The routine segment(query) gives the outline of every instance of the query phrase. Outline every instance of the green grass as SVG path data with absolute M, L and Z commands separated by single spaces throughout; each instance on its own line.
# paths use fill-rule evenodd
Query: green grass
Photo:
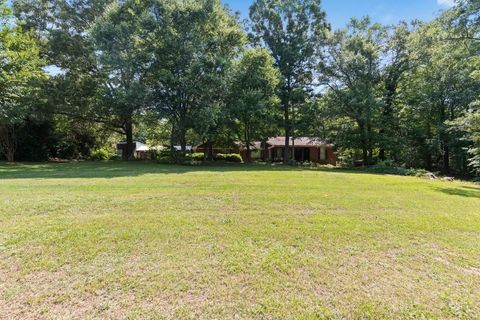
M 78 163 L 74 164 L 0 165 L 0 318 L 13 319 L 89 318 L 218 319 L 380 319 L 480 318 L 480 188 L 465 182 L 430 181 L 409 177 L 387 176 L 332 170 L 304 170 L 265 166 L 181 167 L 144 163 Z

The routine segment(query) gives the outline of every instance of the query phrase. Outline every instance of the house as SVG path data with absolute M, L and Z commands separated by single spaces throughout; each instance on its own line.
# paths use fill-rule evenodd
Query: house
M 323 141 L 319 138 L 313 137 L 300 137 L 290 140 L 290 152 L 293 152 L 293 143 L 295 146 L 295 160 L 298 162 L 313 162 L 323 164 L 336 164 L 336 156 L 334 150 L 334 146 Z M 285 143 L 285 137 L 274 137 L 263 141 L 253 141 L 250 146 L 252 160 L 261 160 L 271 162 L 283 162 Z M 241 142 L 236 142 L 228 148 L 221 148 L 213 144 L 203 144 L 194 148 L 194 152 L 206 152 L 210 147 L 213 154 L 224 153 L 239 153 L 243 159 L 247 159 L 246 152 L 246 148 Z
M 134 147 L 134 157 L 137 159 L 148 159 L 148 157 L 150 150 L 149 146 L 143 143 L 138 141 L 133 141 Z M 127 142 L 121 142 L 119 143 L 118 143 L 116 148 L 117 150 L 116 152 L 119 157 L 122 157 L 126 149 Z
M 318 138 L 314 137 L 298 137 L 293 140 L 291 137 L 290 146 L 290 155 L 295 149 L 295 160 L 298 162 L 311 162 L 335 165 L 336 163 L 336 156 L 334 150 L 334 146 L 325 142 Z M 285 144 L 285 137 L 273 137 L 262 143 L 262 156 L 268 161 L 275 162 L 279 162 L 283 161 Z

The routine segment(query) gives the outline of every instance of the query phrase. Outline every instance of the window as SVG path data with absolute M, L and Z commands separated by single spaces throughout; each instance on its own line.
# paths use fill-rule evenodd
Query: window
M 320 160 L 322 161 L 326 161 L 327 159 L 326 149 L 325 147 L 321 147 L 320 150 Z

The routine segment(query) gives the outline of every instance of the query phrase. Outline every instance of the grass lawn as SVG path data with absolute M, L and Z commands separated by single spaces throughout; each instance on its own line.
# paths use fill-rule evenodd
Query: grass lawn
M 0 164 L 0 319 L 98 318 L 199 319 L 331 319 L 480 318 L 480 188 L 465 182 L 427 181 L 418 178 L 376 175 L 332 170 L 305 170 L 263 166 L 201 167 L 180 167 L 155 164 L 154 163 L 91 163 L 18 165 Z

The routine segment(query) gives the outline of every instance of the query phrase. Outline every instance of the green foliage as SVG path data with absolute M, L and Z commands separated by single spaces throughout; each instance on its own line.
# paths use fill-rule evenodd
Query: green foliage
M 100 149 L 95 149 L 91 151 L 89 158 L 89 160 L 94 161 L 101 161 L 110 160 L 114 158 L 116 154 L 109 149 L 107 148 L 98 148 Z
M 124 157 L 130 160 L 133 156 L 133 129 L 135 116 L 143 112 L 146 106 L 147 87 L 144 80 L 150 76 L 150 70 L 152 51 L 151 43 L 147 40 L 153 28 L 153 18 L 148 11 L 149 7 L 134 0 L 130 0 L 120 3 L 115 3 L 108 7 L 104 16 L 96 20 L 90 31 L 90 36 L 92 40 L 97 58 L 97 67 L 102 77 L 102 84 L 99 90 L 99 98 L 102 115 L 108 115 L 126 137 L 127 145 Z
M 466 132 L 466 138 L 471 142 L 471 146 L 468 151 L 470 156 L 469 160 L 469 164 L 477 176 L 480 176 L 480 110 L 476 112 L 469 114 L 466 119 L 467 123 Z
M 238 163 L 243 163 L 243 160 L 240 154 L 225 154 L 225 161 L 229 162 Z
M 274 60 L 266 49 L 248 49 L 244 52 L 242 58 L 234 65 L 229 96 L 227 102 L 227 110 L 230 121 L 229 125 L 232 127 L 233 131 L 247 148 L 247 162 L 251 161 L 249 152 L 252 141 L 264 139 L 266 137 L 274 135 L 275 131 L 274 124 L 278 115 L 277 111 L 278 99 L 276 95 L 276 88 L 279 82 L 279 74 L 277 69 L 273 67 Z
M 201 143 L 219 144 L 236 141 L 249 148 L 251 141 L 279 135 L 317 136 L 335 144 L 341 163 L 350 164 L 360 161 L 364 164 L 374 164 L 381 160 L 391 159 L 395 166 L 415 167 L 462 174 L 480 171 L 480 153 L 474 114 L 478 113 L 480 84 L 480 30 L 478 1 L 457 1 L 454 6 L 429 23 L 400 23 L 394 26 L 375 24 L 368 19 L 352 19 L 346 28 L 331 32 L 319 0 L 255 0 L 251 8 L 250 44 L 238 18 L 218 0 L 125 0 L 96 0 L 74 1 L 52 0 L 16 0 L 12 4 L 16 20 L 4 5 L 2 11 L 2 75 L 0 79 L 0 123 L 0 137 L 9 142 L 10 158 L 15 147 L 14 138 L 20 129 L 28 144 L 43 146 L 40 150 L 27 146 L 21 154 L 76 158 L 88 155 L 90 150 L 120 139 L 117 134 L 124 135 L 128 142 L 138 138 L 153 145 L 181 145 Z M 32 139 L 38 122 L 53 121 L 53 128 L 46 138 Z M 44 63 L 58 67 L 58 73 L 47 79 L 40 68 Z M 184 155 L 175 153 L 162 157 L 169 161 L 187 161 Z M 27 128 L 22 125 L 27 115 L 30 119 Z
M 414 150 L 409 160 L 413 165 L 446 172 L 450 171 L 452 166 L 462 173 L 467 173 L 466 156 L 466 146 L 462 136 L 450 130 L 448 123 L 463 117 L 466 113 L 470 112 L 469 107 L 473 101 L 477 99 L 480 82 L 473 75 L 478 66 L 475 62 L 477 58 L 478 46 L 469 40 L 454 39 L 454 35 L 444 18 L 453 12 L 449 11 L 431 23 L 422 26 L 412 34 L 409 40 L 411 67 L 401 85 L 403 109 L 401 122 L 405 136 L 406 143 Z
M 205 154 L 203 153 L 191 153 L 193 154 L 189 154 L 188 153 L 187 158 L 191 159 L 195 161 L 203 161 L 205 158 Z
M 17 125 L 22 124 L 31 113 L 34 105 L 34 101 L 37 101 L 39 85 L 40 81 L 44 79 L 45 75 L 42 69 L 44 62 L 40 57 L 39 49 L 34 38 L 31 33 L 23 31 L 11 14 L 10 10 L 6 7 L 2 0 L 0 3 L 0 151 L 4 154 L 8 161 L 14 161 L 14 157 L 17 149 L 17 139 L 15 131 Z
M 388 161 L 381 161 L 374 165 L 370 166 L 363 167 L 355 170 L 378 174 L 388 174 L 395 175 L 412 176 L 422 178 L 430 178 L 434 176 L 432 173 L 424 169 L 406 168 L 397 166 L 394 162 L 386 160 Z
M 226 159 L 226 155 L 224 154 L 219 153 L 215 155 L 214 160 L 221 161 L 225 161 Z
M 383 102 L 380 98 L 382 94 L 382 72 L 381 67 L 383 46 L 387 36 L 386 30 L 382 25 L 372 24 L 367 17 L 361 20 L 352 19 L 347 28 L 335 32 L 329 36 L 327 50 L 328 54 L 324 62 L 319 65 L 325 80 L 329 84 L 330 90 L 326 98 L 331 114 L 338 118 L 345 117 L 354 122 L 354 126 L 349 127 L 347 132 L 348 138 L 343 142 L 343 147 L 361 148 L 363 162 L 370 165 L 373 161 L 373 151 L 378 145 L 378 137 L 379 115 L 383 106 Z
M 213 159 L 214 161 L 225 162 L 239 163 L 243 163 L 243 161 L 242 157 L 238 154 L 225 154 L 219 153 L 215 155 Z M 184 158 L 188 161 L 192 160 L 193 161 L 197 162 L 201 162 L 205 161 L 205 157 L 204 153 L 195 153 L 191 154 L 187 154 L 186 158 Z
M 154 58 L 152 64 L 154 72 L 149 81 L 153 93 L 151 103 L 158 115 L 167 119 L 172 125 L 171 143 L 177 145 L 186 145 L 186 135 L 189 129 L 195 129 L 201 137 L 213 138 L 219 132 L 218 125 L 222 118 L 222 107 L 225 102 L 224 92 L 228 91 L 226 77 L 234 58 L 243 46 L 245 41 L 244 33 L 236 17 L 226 10 L 219 0 L 189 0 L 183 1 L 157 2 L 153 6 L 156 11 L 163 14 L 155 20 L 156 28 L 149 36 L 155 44 L 152 54 Z
M 295 123 L 296 113 L 302 113 L 303 107 L 311 94 L 315 70 L 321 56 L 321 50 L 326 38 L 326 34 L 330 27 L 326 20 L 326 14 L 321 8 L 320 0 L 287 0 L 283 1 L 273 0 L 255 0 L 250 9 L 250 18 L 252 22 L 253 39 L 268 48 L 274 58 L 275 64 L 280 73 L 279 95 L 281 103 L 283 116 L 283 129 L 287 138 L 286 145 L 290 143 L 289 137 L 295 133 Z M 289 162 L 289 153 L 285 152 L 284 162 Z

